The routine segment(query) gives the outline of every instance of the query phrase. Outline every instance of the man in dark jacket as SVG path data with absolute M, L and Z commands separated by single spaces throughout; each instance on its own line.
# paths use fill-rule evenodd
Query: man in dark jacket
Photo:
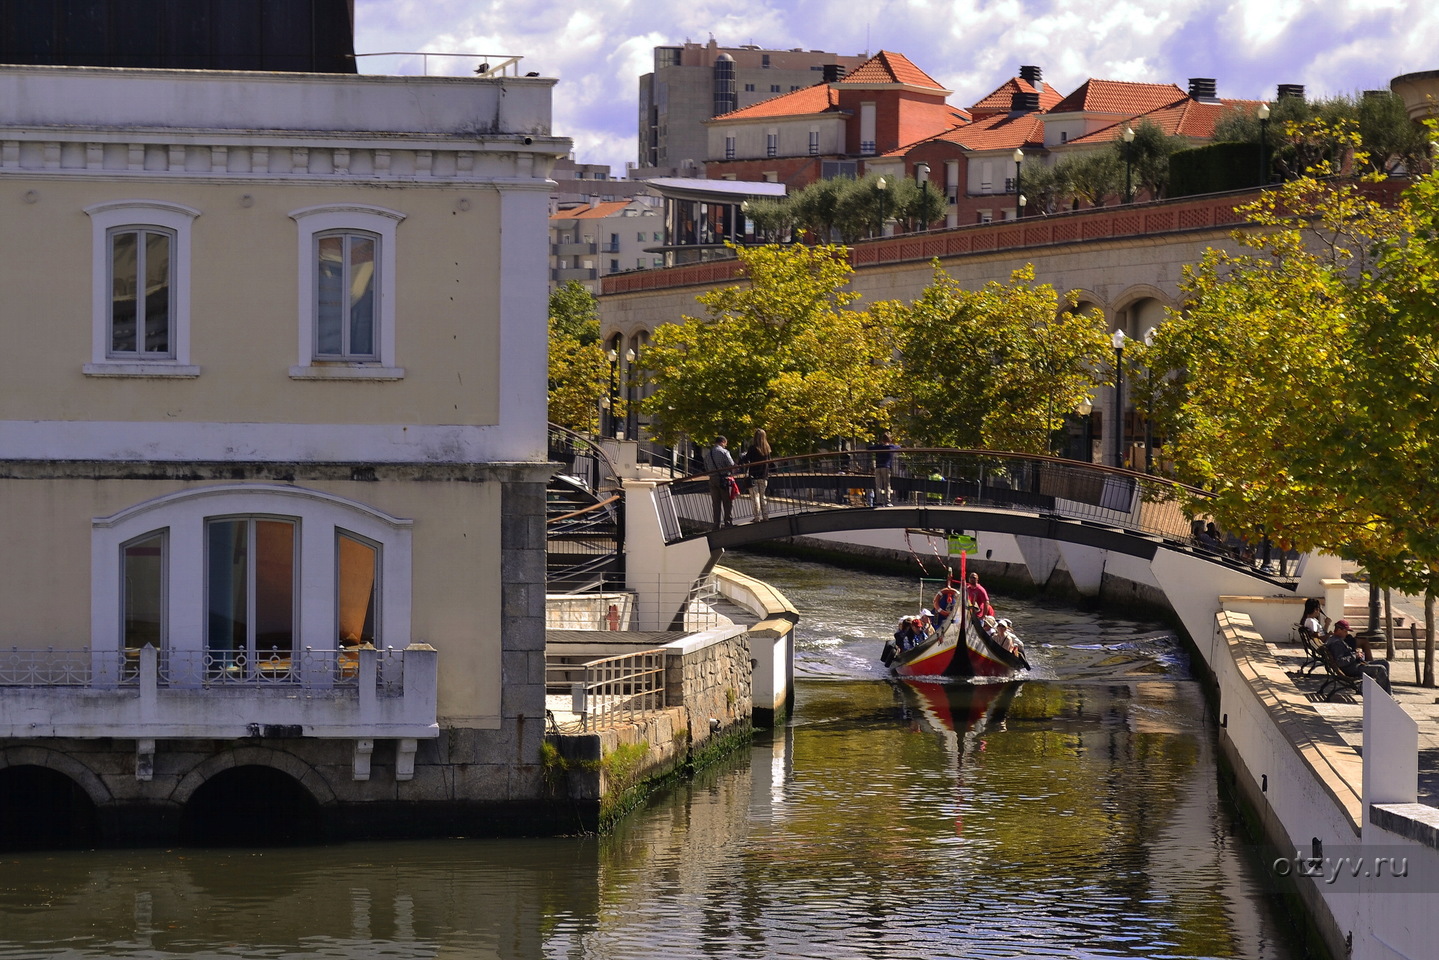
M 1340 619 L 1333 626 L 1333 631 L 1325 642 L 1326 649 L 1345 676 L 1356 677 L 1363 675 L 1372 677 L 1387 694 L 1391 692 L 1388 667 L 1387 662 L 1367 662 L 1361 652 L 1351 645 L 1348 621 Z

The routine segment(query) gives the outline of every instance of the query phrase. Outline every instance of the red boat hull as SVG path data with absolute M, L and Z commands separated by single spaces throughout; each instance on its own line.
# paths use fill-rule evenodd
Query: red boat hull
M 979 632 L 967 617 L 962 624 L 951 622 L 940 636 L 898 655 L 890 665 L 896 675 L 906 677 L 1004 677 L 1029 667 L 1027 661 L 997 644 Z

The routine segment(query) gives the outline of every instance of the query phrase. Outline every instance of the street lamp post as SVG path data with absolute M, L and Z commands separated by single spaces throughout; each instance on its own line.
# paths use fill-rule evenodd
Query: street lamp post
M 1027 197 L 1021 193 L 1018 198 L 1018 207 L 1020 211 L 1020 218 L 1022 220 L 1023 212 L 1027 205 Z
M 1015 186 L 1016 196 L 1016 205 L 1015 216 L 1016 220 L 1022 218 L 1023 212 L 1022 181 L 1022 164 L 1024 157 L 1022 149 L 1016 148 L 1012 155 L 1016 168 Z
M 1270 108 L 1267 102 L 1259 105 L 1257 112 L 1257 116 L 1260 123 L 1260 156 L 1259 185 L 1262 189 L 1269 181 L 1267 166 L 1267 130 L 1270 114 Z
M 930 168 L 927 162 L 920 162 L 915 165 L 916 176 L 920 182 L 922 194 L 922 211 L 921 216 L 925 218 L 922 227 L 924 231 L 929 230 L 928 191 Z
M 887 180 L 882 176 L 877 179 L 876 188 L 879 193 L 880 223 L 880 235 L 882 238 L 885 234 L 885 225 L 887 212 L 886 207 Z
M 1127 125 L 1123 132 L 1122 137 L 1125 144 L 1126 178 L 1125 203 L 1133 203 L 1132 178 L 1133 144 L 1135 137 L 1135 131 Z
M 1084 422 L 1084 462 L 1093 463 L 1093 444 L 1092 419 L 1093 403 L 1091 398 L 1086 397 L 1078 405 L 1075 410 L 1076 415 L 1082 418 Z
M 635 350 L 631 348 L 625 352 L 626 370 L 625 386 L 626 402 L 625 407 L 626 439 L 633 440 L 637 438 L 638 431 L 636 401 L 637 386 L 634 382 L 633 366 L 637 356 Z
M 1153 409 L 1153 375 L 1152 362 L 1146 356 L 1146 406 L 1144 439 L 1145 449 L 1145 472 L 1152 473 L 1153 451 L 1152 417 Z M 1156 328 L 1151 327 L 1144 333 L 1143 342 L 1146 347 L 1152 347 Z
M 749 227 L 749 219 L 748 215 L 749 207 L 749 201 L 745 200 L 740 203 L 741 222 L 740 227 L 740 233 L 744 242 L 748 242 L 751 238 Z
M 610 366 L 609 386 L 605 408 L 607 412 L 607 427 L 605 431 L 606 436 L 613 439 L 616 435 L 615 414 L 614 410 L 617 399 L 617 364 L 619 356 L 617 350 L 612 347 L 607 354 Z
M 1123 352 L 1126 336 L 1122 329 L 1117 329 L 1112 336 L 1111 341 L 1115 351 L 1115 402 L 1113 452 L 1113 465 L 1120 468 L 1123 464 L 1122 446 L 1123 440 Z

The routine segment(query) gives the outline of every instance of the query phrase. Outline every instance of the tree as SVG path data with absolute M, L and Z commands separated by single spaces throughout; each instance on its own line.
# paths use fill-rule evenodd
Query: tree
M 889 316 L 846 309 L 859 296 L 847 288 L 852 271 L 843 246 L 770 246 L 737 248 L 748 283 L 714 290 L 698 298 L 707 315 L 659 327 L 640 361 L 655 391 L 640 403 L 655 436 L 671 444 L 684 436 L 705 441 L 719 434 L 741 436 L 763 426 L 778 453 L 809 452 L 825 441 L 866 436 L 884 422 L 892 346 L 881 321 Z
M 1110 198 L 1119 196 L 1123 188 L 1124 171 L 1122 161 L 1118 160 L 1113 151 L 1102 150 L 1089 152 L 1061 159 L 1055 166 L 1056 180 L 1062 185 L 1063 195 L 1071 199 L 1076 199 L 1094 207 L 1103 207 Z
M 1432 173 L 1414 186 L 1398 210 L 1387 210 L 1367 198 L 1354 180 L 1338 177 L 1328 156 L 1344 157 L 1356 138 L 1351 124 L 1292 124 L 1319 162 L 1308 175 L 1267 193 L 1243 210 L 1257 230 L 1235 234 L 1241 254 L 1210 250 L 1183 282 L 1186 308 L 1160 327 L 1146 363 L 1178 373 L 1167 381 L 1158 408 L 1172 438 L 1169 450 L 1181 477 L 1214 492 L 1204 507 L 1233 532 L 1286 540 L 1299 550 L 1321 549 L 1360 561 L 1379 585 L 1434 596 L 1439 584 L 1439 489 L 1434 480 L 1433 450 L 1439 447 L 1439 415 L 1434 400 L 1439 364 L 1439 242 L 1439 187 Z M 1433 685 L 1433 627 L 1428 632 L 1425 683 Z M 1355 167 L 1368 162 L 1360 150 Z
M 562 426 L 587 434 L 597 432 L 599 425 L 599 402 L 607 387 L 608 365 L 600 341 L 600 328 L 595 298 L 577 281 L 572 281 L 551 293 L 549 301 L 549 353 L 548 358 L 549 420 Z
M 1152 199 L 1163 195 L 1168 182 L 1168 156 L 1187 145 L 1184 138 L 1165 134 L 1161 128 L 1146 118 L 1135 129 L 1132 143 L 1117 137 L 1113 142 L 1113 150 L 1116 161 L 1126 172 L 1133 193 L 1147 192 Z
M 910 441 L 919 445 L 986 448 L 1048 454 L 1052 433 L 1063 426 L 1065 416 L 1096 389 L 1096 371 L 1105 370 L 1109 343 L 1102 314 L 1075 314 L 1071 298 L 1060 299 L 1051 285 L 1035 284 L 1033 266 L 1016 271 L 1007 283 L 993 281 L 974 291 L 964 289 L 936 265 L 933 282 L 909 308 L 899 336 L 900 359 L 896 405 L 907 412 L 902 424 Z

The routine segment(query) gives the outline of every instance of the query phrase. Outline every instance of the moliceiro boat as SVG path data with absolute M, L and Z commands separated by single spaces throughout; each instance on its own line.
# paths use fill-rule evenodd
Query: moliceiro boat
M 896 639 L 886 642 L 880 658 L 894 674 L 904 677 L 1008 677 L 1017 671 L 1031 668 L 1020 643 L 1008 620 L 998 620 L 991 616 L 975 617 L 966 604 L 957 603 L 947 617 L 938 617 L 934 624 L 929 619 L 937 616 L 926 609 L 916 618 L 907 618 L 918 632 L 912 645 L 902 643 L 898 636 L 904 633 L 906 626 L 903 620 Z

